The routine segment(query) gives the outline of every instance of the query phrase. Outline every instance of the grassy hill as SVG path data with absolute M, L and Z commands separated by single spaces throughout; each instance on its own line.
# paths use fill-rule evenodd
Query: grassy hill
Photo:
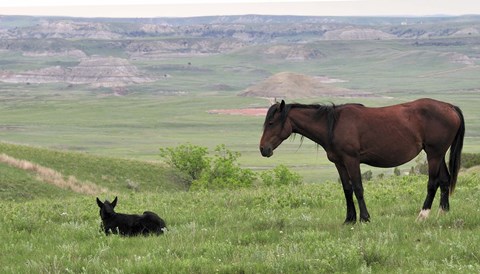
M 53 196 L 70 197 L 76 193 L 47 184 L 36 178 L 35 174 L 30 173 L 20 169 L 1 163 L 0 166 L 0 199 L 4 201 L 9 201 L 24 202 L 39 198 L 48 198 Z
M 47 272 L 149 273 L 154 272 L 170 273 L 215 272 L 229 273 L 252 272 L 272 273 L 285 272 L 319 273 L 332 272 L 358 273 L 362 272 L 385 273 L 425 272 L 474 273 L 480 271 L 480 248 L 477 244 L 480 238 L 477 196 L 480 181 L 475 168 L 460 175 L 455 194 L 451 198 L 451 211 L 443 216 L 432 213 L 427 221 L 416 224 L 415 219 L 424 198 L 427 178 L 423 176 L 386 177 L 365 182 L 365 196 L 373 221 L 367 224 L 342 225 L 345 212 L 343 192 L 337 182 L 278 187 L 260 187 L 231 190 L 201 191 L 184 191 L 173 183 L 159 180 L 166 170 L 149 163 L 13 145 L 2 144 L 1 152 L 27 159 L 108 188 L 108 192 L 99 194 L 101 199 L 112 199 L 115 195 L 119 197 L 117 212 L 140 213 L 146 210 L 155 211 L 166 220 L 169 230 L 163 236 L 122 238 L 118 236 L 106 237 L 99 229 L 100 220 L 94 195 L 81 194 L 51 186 L 37 179 L 33 173 L 1 164 L 0 234 L 0 268 L 2 273 Z M 125 178 L 133 178 L 142 183 L 138 191 L 126 188 Z
M 24 172 L 19 171 L 22 167 L 15 168 L 13 161 L 5 160 L 2 156 L 2 167 L 5 171 L 3 180 L 0 181 L 2 188 L 9 190 L 2 195 L 6 197 L 17 192 L 21 196 L 36 196 L 37 191 L 23 194 L 30 184 L 36 188 L 43 189 L 39 194 L 54 189 L 58 192 L 62 189 L 52 187 L 55 183 L 47 177 L 52 175 L 52 170 L 60 174 L 59 178 L 63 178 L 66 183 L 61 183 L 68 190 L 68 183 L 89 184 L 94 188 L 93 194 L 116 193 L 123 191 L 145 192 L 154 190 L 171 191 L 186 189 L 180 182 L 174 182 L 175 175 L 161 164 L 135 160 L 118 159 L 68 151 L 52 150 L 42 148 L 0 143 L 0 154 L 5 154 L 17 160 L 24 160 L 38 165 L 38 168 L 24 168 Z M 47 171 L 47 176 L 42 176 L 42 169 Z M 14 195 L 11 199 L 18 200 Z

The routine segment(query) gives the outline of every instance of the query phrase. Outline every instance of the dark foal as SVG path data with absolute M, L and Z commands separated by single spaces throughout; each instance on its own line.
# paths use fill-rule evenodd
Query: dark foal
M 130 236 L 154 234 L 162 234 L 166 228 L 165 221 L 156 214 L 154 212 L 146 211 L 141 215 L 116 213 L 114 209 L 117 203 L 117 196 L 111 204 L 108 200 L 102 203 L 97 196 L 96 201 L 100 209 L 100 216 L 102 220 L 102 227 L 106 235 L 119 233 L 121 235 L 126 236 Z

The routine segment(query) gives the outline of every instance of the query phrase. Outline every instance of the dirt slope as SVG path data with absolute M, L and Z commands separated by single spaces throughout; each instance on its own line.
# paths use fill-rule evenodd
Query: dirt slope
M 262 97 L 271 98 L 289 98 L 287 99 L 318 97 L 323 96 L 346 97 L 372 96 L 372 94 L 365 92 L 352 90 L 340 87 L 336 87 L 331 84 L 326 84 L 326 82 L 332 82 L 332 79 L 327 79 L 324 77 L 318 77 L 289 72 L 281 72 L 270 77 L 259 83 L 247 88 L 247 89 L 238 95 L 243 96 Z

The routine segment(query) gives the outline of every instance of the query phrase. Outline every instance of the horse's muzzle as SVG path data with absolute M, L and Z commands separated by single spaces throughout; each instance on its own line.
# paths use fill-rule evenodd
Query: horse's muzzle
M 260 146 L 260 151 L 263 157 L 271 157 L 273 154 L 273 149 L 270 147 L 266 147 Z

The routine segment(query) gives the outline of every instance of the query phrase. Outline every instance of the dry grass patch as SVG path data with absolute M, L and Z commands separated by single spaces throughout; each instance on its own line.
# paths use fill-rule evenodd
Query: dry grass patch
M 73 176 L 68 176 L 66 179 L 64 175 L 57 171 L 22 159 L 17 159 L 5 154 L 0 154 L 0 161 L 11 166 L 35 173 L 38 179 L 42 181 L 64 189 L 67 189 L 79 193 L 91 195 L 95 195 L 107 192 L 107 189 L 100 187 L 93 183 L 89 182 L 83 182 L 77 179 Z

